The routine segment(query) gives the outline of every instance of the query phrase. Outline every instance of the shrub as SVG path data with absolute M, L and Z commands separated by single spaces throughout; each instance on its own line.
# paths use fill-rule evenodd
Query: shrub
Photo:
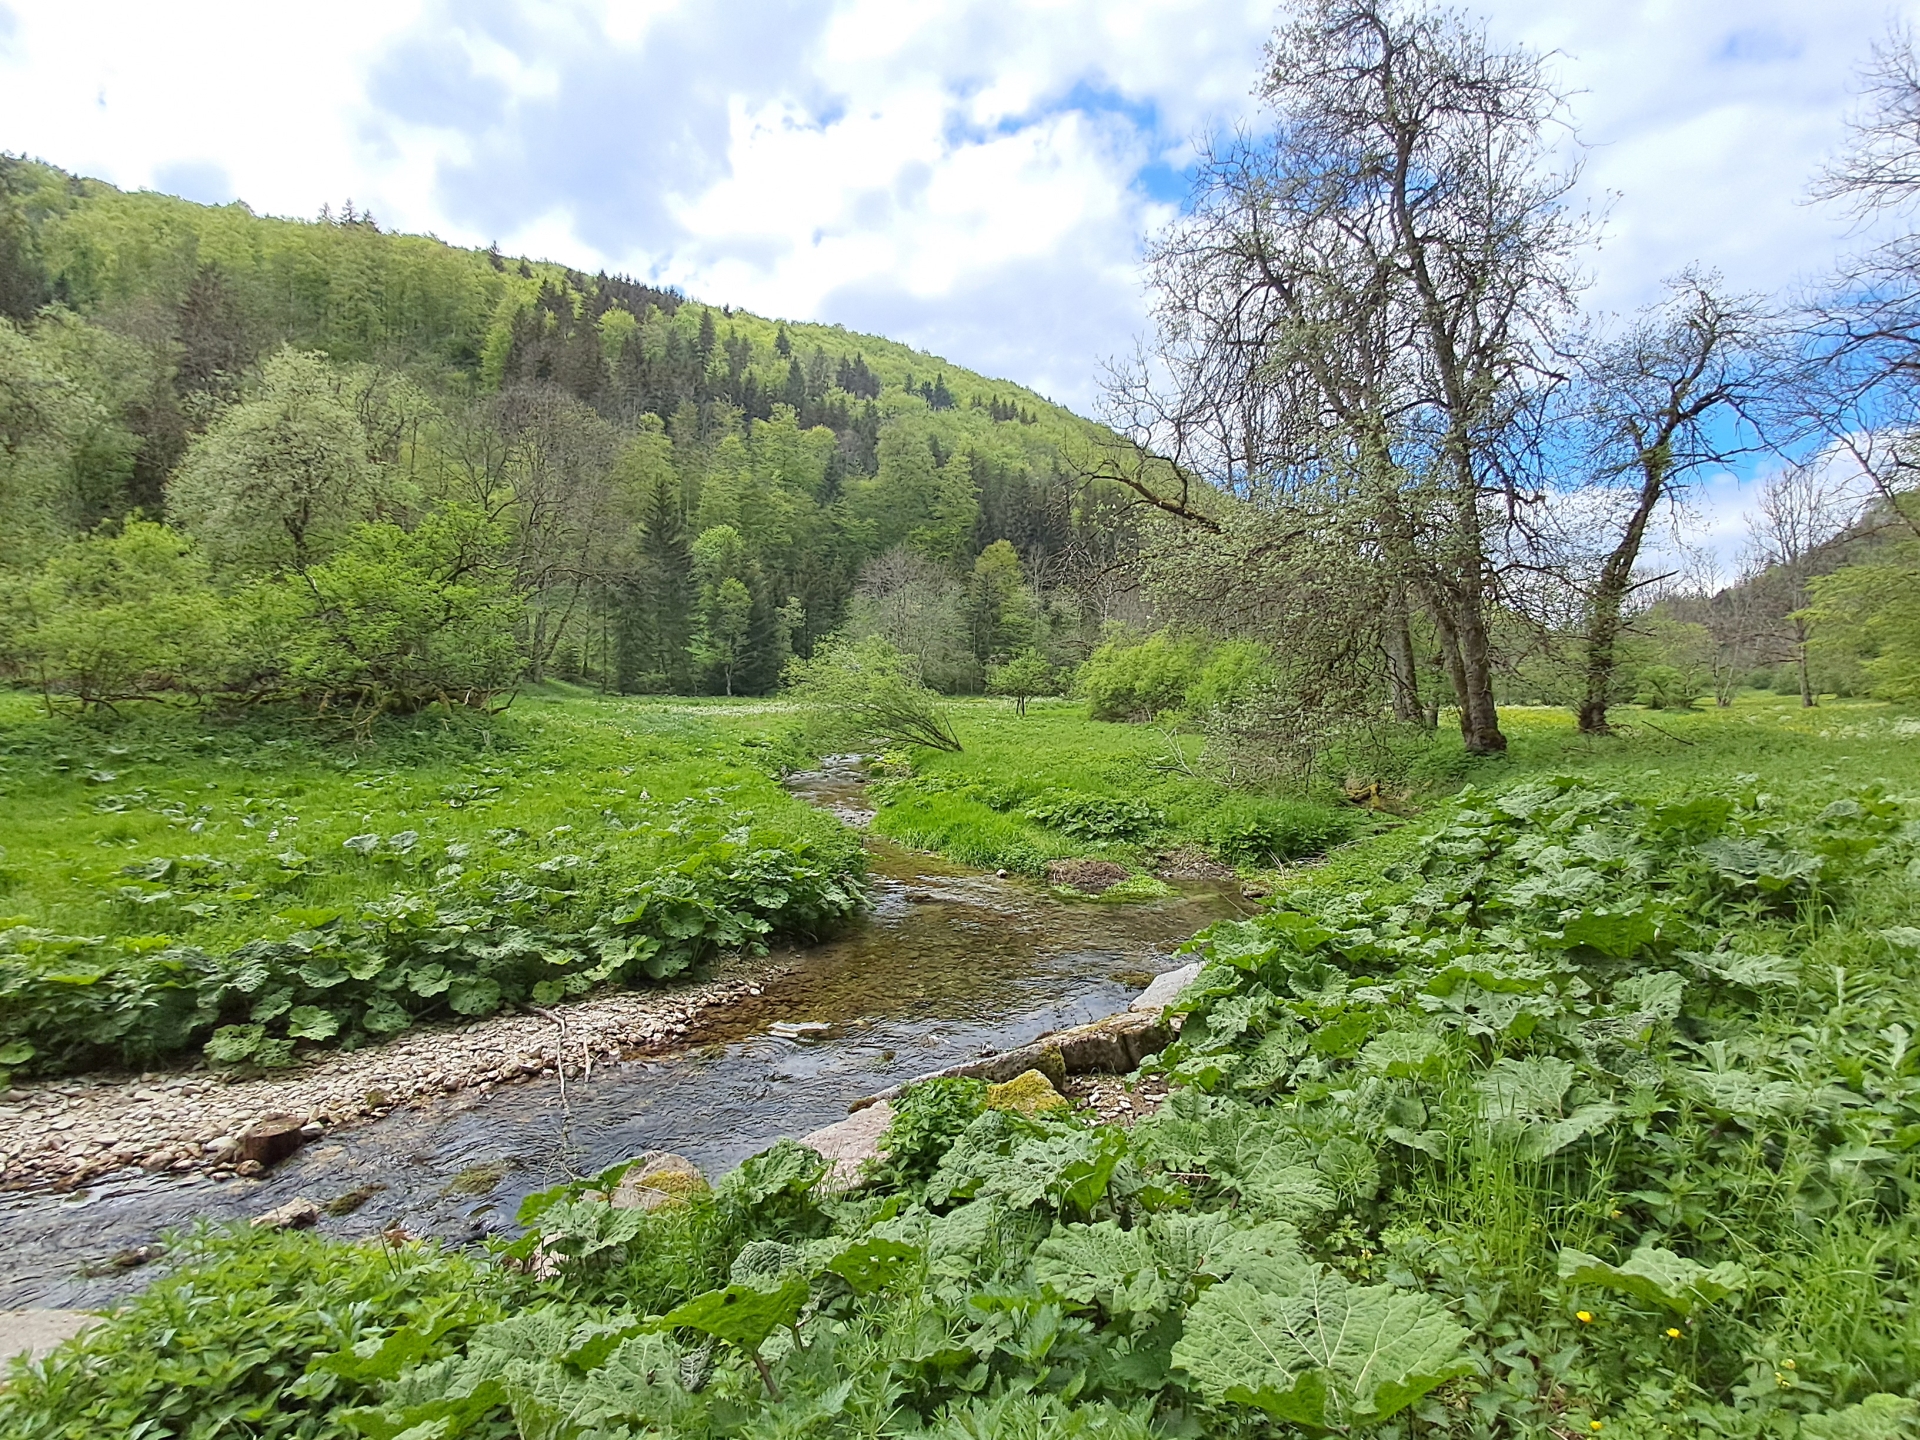
M 1184 696 L 1185 709 L 1200 715 L 1215 709 L 1230 708 L 1273 686 L 1276 678 L 1271 658 L 1263 647 L 1248 641 L 1230 640 L 1215 646 Z
M 1252 796 L 1232 796 L 1221 801 L 1195 828 L 1204 841 L 1224 862 L 1237 865 L 1272 866 L 1319 853 L 1352 837 L 1356 823 L 1348 814 L 1312 802 Z
M 1149 720 L 1161 712 L 1178 708 L 1201 674 L 1201 652 L 1197 642 L 1176 640 L 1161 632 L 1135 644 L 1113 639 L 1099 647 L 1081 668 L 1077 683 L 1094 719 L 1112 721 Z
M 1691 710 L 1701 693 L 1696 676 L 1671 665 L 1652 664 L 1641 667 L 1638 673 L 1636 701 L 1650 709 L 1661 710 Z
M 8 637 L 0 660 L 47 695 L 71 696 L 84 709 L 164 695 L 197 696 L 221 681 L 229 649 L 229 621 L 209 583 L 206 563 L 189 540 L 162 525 L 132 519 L 115 534 L 102 530 L 62 546 L 32 578 L 12 588 L 5 606 Z
M 821 748 L 841 748 L 847 745 L 922 746 L 956 753 L 962 749 L 939 698 L 921 682 L 917 662 L 876 635 L 864 639 L 823 646 L 811 659 L 793 661 L 786 674 L 790 695 L 809 709 L 814 733 Z

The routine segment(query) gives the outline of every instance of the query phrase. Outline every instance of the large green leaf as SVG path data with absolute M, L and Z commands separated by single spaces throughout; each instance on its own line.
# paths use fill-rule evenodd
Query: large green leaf
M 793 1323 L 809 1297 L 809 1284 L 802 1276 L 792 1275 L 775 1287 L 765 1290 L 749 1284 L 731 1284 L 724 1289 L 702 1293 L 666 1314 L 657 1322 L 661 1329 L 691 1328 L 729 1342 L 753 1354 L 773 1330 Z
M 1559 1275 L 1572 1283 L 1598 1285 L 1687 1315 L 1701 1305 L 1712 1304 L 1745 1287 L 1747 1278 L 1744 1268 L 1726 1261 L 1709 1268 L 1661 1247 L 1640 1247 L 1622 1264 L 1617 1266 L 1575 1249 L 1562 1249 L 1559 1259 Z
M 884 1237 L 871 1235 L 841 1249 L 824 1262 L 824 1269 L 843 1278 L 857 1294 L 867 1295 L 894 1285 L 917 1266 L 923 1253 L 920 1247 Z
M 1327 1271 L 1314 1271 L 1297 1294 L 1272 1294 L 1243 1279 L 1228 1280 L 1207 1290 L 1188 1312 L 1183 1336 L 1173 1349 L 1173 1359 L 1208 1400 L 1256 1406 L 1278 1420 L 1324 1429 L 1344 1429 L 1384 1421 L 1437 1386 L 1471 1368 L 1464 1351 L 1466 1333 L 1433 1298 L 1384 1286 L 1356 1287 Z
M 1920 1431 L 1920 1401 L 1888 1393 L 1870 1395 L 1860 1403 L 1822 1415 L 1805 1416 L 1800 1423 L 1800 1440 L 1907 1440 Z
M 1070 1225 L 1059 1229 L 1039 1246 L 1032 1263 L 1036 1281 L 1061 1297 L 1083 1305 L 1096 1304 L 1115 1315 L 1163 1311 L 1174 1297 L 1160 1275 L 1160 1254 L 1148 1229 L 1123 1230 L 1112 1220 L 1092 1225 Z

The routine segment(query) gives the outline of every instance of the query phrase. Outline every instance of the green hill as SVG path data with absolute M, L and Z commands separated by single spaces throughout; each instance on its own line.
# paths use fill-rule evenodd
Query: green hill
M 118 188 L 24 159 L 0 157 L 0 501 L 0 565 L 29 576 L 77 539 L 138 514 L 187 532 L 223 596 L 288 572 L 289 556 L 247 558 L 185 499 L 237 465 L 287 465 L 249 450 L 321 388 L 358 427 L 352 491 L 326 545 L 293 567 L 333 560 L 360 524 L 385 523 L 414 538 L 436 513 L 478 514 L 505 590 L 523 670 L 628 690 L 767 690 L 787 658 L 846 625 L 916 627 L 951 640 L 924 649 L 932 677 L 950 689 L 976 689 L 993 658 L 1032 645 L 1063 661 L 1083 655 L 1106 605 L 1093 594 L 1134 541 L 1119 496 L 1077 479 L 1072 457 L 1104 432 L 1034 393 L 876 336 L 758 316 L 632 280 L 385 231 L 353 210 L 304 222 Z

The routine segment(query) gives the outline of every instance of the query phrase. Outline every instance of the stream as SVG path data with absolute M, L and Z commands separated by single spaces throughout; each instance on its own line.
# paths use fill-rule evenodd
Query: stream
M 980 872 L 868 836 L 873 910 L 840 938 L 805 950 L 759 994 L 708 1016 L 680 1053 L 592 1066 L 591 1073 L 459 1094 L 330 1132 L 257 1181 L 121 1173 L 66 1195 L 43 1191 L 0 1195 L 0 1307 L 100 1307 L 143 1286 L 154 1270 L 116 1267 L 114 1260 L 197 1220 L 245 1219 L 301 1196 L 323 1203 L 364 1187 L 381 1186 L 352 1214 L 321 1220 L 323 1233 L 361 1237 L 395 1226 L 460 1244 L 516 1229 L 514 1214 L 525 1195 L 651 1149 L 678 1152 L 713 1178 L 781 1136 L 798 1136 L 845 1116 L 849 1102 L 902 1080 L 1122 1010 L 1152 972 L 1170 968 L 1176 947 L 1205 925 L 1252 909 L 1232 882 L 1180 882 L 1172 899 L 1127 904 L 1064 900 L 1032 882 Z M 856 762 L 843 758 L 789 780 L 794 793 L 858 826 L 872 818 Z

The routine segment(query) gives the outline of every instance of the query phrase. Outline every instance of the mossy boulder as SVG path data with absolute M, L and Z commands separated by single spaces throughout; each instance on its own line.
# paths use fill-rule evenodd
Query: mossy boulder
M 988 1108 L 1013 1111 L 1029 1116 L 1068 1106 L 1070 1102 L 1055 1087 L 1048 1077 L 1036 1069 L 1027 1071 L 1006 1082 L 989 1086 L 985 1103 Z
M 709 1192 L 709 1183 L 694 1163 L 677 1154 L 663 1153 L 634 1166 L 625 1173 L 609 1198 L 609 1203 L 617 1208 L 636 1208 L 653 1211 L 685 1204 L 692 1195 Z

